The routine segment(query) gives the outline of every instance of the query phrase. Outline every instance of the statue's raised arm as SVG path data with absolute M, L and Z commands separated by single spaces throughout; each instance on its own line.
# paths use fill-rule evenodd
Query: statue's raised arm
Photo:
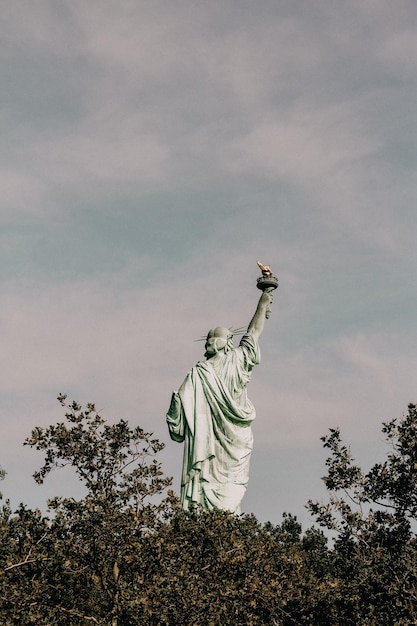
M 271 306 L 273 299 L 273 288 L 268 286 L 263 292 L 259 300 L 254 316 L 250 322 L 247 330 L 248 334 L 252 334 L 257 342 L 264 328 L 265 320 L 269 318 L 271 310 Z

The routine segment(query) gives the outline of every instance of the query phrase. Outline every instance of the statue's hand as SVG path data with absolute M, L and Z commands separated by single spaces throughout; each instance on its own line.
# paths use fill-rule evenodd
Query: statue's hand
M 271 305 L 273 301 L 273 293 L 274 289 L 272 288 L 268 288 L 264 290 L 260 299 L 260 303 L 265 307 L 265 315 L 266 319 L 269 319 L 271 311 Z
M 271 304 L 273 300 L 273 293 L 274 289 L 272 288 L 268 288 L 264 290 L 260 299 L 261 304 Z

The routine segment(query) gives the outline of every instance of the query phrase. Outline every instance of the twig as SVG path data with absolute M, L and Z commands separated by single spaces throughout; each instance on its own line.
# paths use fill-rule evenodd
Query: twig
M 78 612 L 74 609 L 67 609 L 61 606 L 57 606 L 56 608 L 62 612 L 70 614 L 88 621 L 91 621 L 97 624 L 101 623 L 94 617 L 90 617 Z

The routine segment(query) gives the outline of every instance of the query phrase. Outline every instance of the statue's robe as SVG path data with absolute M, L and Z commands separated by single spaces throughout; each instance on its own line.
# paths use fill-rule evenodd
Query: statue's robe
M 184 510 L 198 504 L 208 510 L 218 508 L 240 514 L 240 504 L 246 489 L 249 477 L 249 466 L 253 443 L 251 424 L 255 416 L 254 406 L 247 397 L 246 387 L 249 381 L 253 367 L 260 362 L 260 351 L 256 340 L 250 333 L 243 336 L 239 345 L 217 359 L 196 363 L 178 391 L 173 393 L 167 421 L 171 438 L 178 442 L 184 442 L 184 451 L 181 488 L 181 500 Z

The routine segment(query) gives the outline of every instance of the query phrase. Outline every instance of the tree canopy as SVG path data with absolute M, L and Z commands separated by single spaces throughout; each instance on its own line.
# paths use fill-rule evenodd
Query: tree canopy
M 317 525 L 303 531 L 295 516 L 284 514 L 281 524 L 261 524 L 254 515 L 235 515 L 222 511 L 182 510 L 157 457 L 164 445 L 139 427 L 131 428 L 125 419 L 109 425 L 90 403 L 85 408 L 59 395 L 66 419 L 46 428 L 36 427 L 24 443 L 40 451 L 45 459 L 33 478 L 41 484 L 54 469 L 66 466 L 76 472 L 86 491 L 81 499 L 55 497 L 48 502 L 48 516 L 23 504 L 14 512 L 7 501 L 2 506 L 0 518 L 0 624 L 5 626 L 37 624 L 52 626 L 64 626 L 96 624 L 101 626 L 166 625 L 212 626 L 321 624 L 326 625 L 409 625 L 417 621 L 417 547 L 416 543 L 417 499 L 417 406 L 409 405 L 407 415 L 384 424 L 382 429 L 389 449 L 386 458 L 366 471 L 356 464 L 337 427 L 322 439 L 327 452 L 325 484 L 329 494 L 328 503 L 308 502 Z

